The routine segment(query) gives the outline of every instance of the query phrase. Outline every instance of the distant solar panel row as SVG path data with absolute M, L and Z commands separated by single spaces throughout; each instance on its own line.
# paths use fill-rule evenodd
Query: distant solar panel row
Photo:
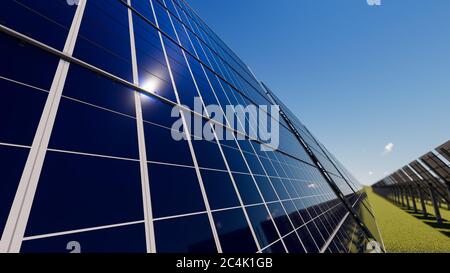
M 440 212 L 441 204 L 446 204 L 447 208 L 450 209 L 450 156 L 450 141 L 447 142 L 417 159 L 376 183 L 373 187 L 378 193 L 394 200 L 400 204 L 417 212 L 420 211 L 425 215 L 429 214 L 425 204 L 428 202 L 433 206 L 435 216 L 438 223 L 442 221 Z M 415 203 L 420 200 L 420 206 Z
M 203 109 L 208 105 L 218 105 L 224 114 L 228 105 L 272 105 L 280 103 L 273 93 L 258 82 L 246 66 L 182 0 L 106 1 L 80 0 L 78 6 L 67 0 L 6 0 L 0 11 L 0 62 L 5 65 L 0 66 L 0 181 L 0 252 L 265 252 L 362 252 L 370 239 L 381 241 L 365 194 L 360 185 L 349 173 L 309 132 L 283 104 L 280 112 L 287 113 L 278 121 L 269 109 L 269 117 L 280 124 L 280 147 L 271 147 L 260 134 L 254 135 L 249 121 L 258 118 L 251 114 L 244 116 L 232 113 L 238 125 L 234 130 L 229 120 L 211 123 L 212 139 L 203 139 L 188 127 L 186 120 L 191 114 L 204 125 L 213 117 Z M 171 114 L 174 106 L 189 106 L 178 112 L 186 139 L 175 140 L 173 125 L 179 119 Z M 200 97 L 203 108 L 195 113 L 194 97 Z M 220 131 L 230 132 L 231 139 L 222 140 L 216 134 Z M 276 150 L 262 151 L 261 146 Z

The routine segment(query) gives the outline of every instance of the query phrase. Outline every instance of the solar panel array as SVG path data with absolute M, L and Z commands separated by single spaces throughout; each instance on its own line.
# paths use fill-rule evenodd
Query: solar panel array
M 437 222 L 441 223 L 442 219 L 440 211 L 442 204 L 446 204 L 448 210 L 450 207 L 450 140 L 429 152 L 374 184 L 373 188 L 378 193 L 393 200 L 402 205 L 417 212 L 420 212 L 426 216 L 428 215 L 426 204 L 429 203 L 433 206 L 433 212 L 436 218 Z
M 0 69 L 0 156 L 1 167 L 0 216 L 0 252 L 229 252 L 266 253 L 363 252 L 369 240 L 381 241 L 366 194 L 358 182 L 275 95 L 267 86 L 259 82 L 248 68 L 199 17 L 183 0 L 78 1 L 54 0 L 6 0 L 0 11 L 0 58 L 2 65 Z M 251 113 L 245 116 L 232 113 L 237 125 L 233 127 L 230 119 L 211 123 L 212 114 L 205 110 L 207 105 L 219 105 L 224 114 L 228 105 L 281 105 L 279 113 L 267 111 L 271 120 L 280 123 L 280 144 L 277 148 L 267 144 L 263 135 L 252 133 L 260 129 L 245 125 L 258 118 Z M 204 139 L 187 125 L 190 117 L 212 131 L 213 139 Z M 180 116 L 184 139 L 174 140 L 174 125 Z M 231 137 L 223 140 L 217 136 L 220 131 L 227 131 Z M 178 117 L 171 115 L 174 106 L 186 106 L 177 111 Z M 199 97 L 202 109 L 195 108 L 194 97 Z

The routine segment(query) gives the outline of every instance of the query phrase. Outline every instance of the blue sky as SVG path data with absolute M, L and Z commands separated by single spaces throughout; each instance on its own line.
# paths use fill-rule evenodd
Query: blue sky
M 381 0 L 382 6 L 370 6 L 363 0 L 188 0 L 191 5 L 212 28 L 252 69 L 260 80 L 264 81 L 297 115 L 309 128 L 363 184 L 369 184 L 374 182 L 449 139 L 450 135 L 450 0 Z

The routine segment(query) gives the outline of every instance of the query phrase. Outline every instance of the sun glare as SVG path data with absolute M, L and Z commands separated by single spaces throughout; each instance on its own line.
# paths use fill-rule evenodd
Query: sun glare
M 142 84 L 142 88 L 146 91 L 153 94 L 157 94 L 158 88 L 159 88 L 159 84 L 156 79 L 149 79 Z

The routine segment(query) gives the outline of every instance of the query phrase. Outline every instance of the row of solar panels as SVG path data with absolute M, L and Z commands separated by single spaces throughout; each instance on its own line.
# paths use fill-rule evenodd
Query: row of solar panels
M 372 238 L 381 243 L 382 241 L 371 207 L 368 201 L 366 193 L 361 185 L 341 163 L 335 158 L 333 154 L 329 152 L 323 144 L 319 142 L 290 110 L 272 91 L 267 85 L 261 83 L 272 103 L 280 106 L 280 115 L 286 122 L 291 130 L 296 136 L 298 140 L 302 143 L 312 159 L 319 168 L 327 181 L 346 206 L 356 221 L 367 235 Z M 355 202 L 355 200 L 360 200 L 360 202 Z
M 427 215 L 426 204 L 428 202 L 432 203 L 437 222 L 441 222 L 440 208 L 443 206 L 450 210 L 450 140 L 440 146 L 394 172 L 390 175 L 375 183 L 373 187 L 376 192 L 416 211 L 421 210 L 423 214 Z M 421 204 L 421 209 L 416 203 L 417 198 Z
M 61 92 L 61 102 L 52 106 L 57 114 L 54 128 L 49 129 L 49 148 L 42 166 L 42 174 L 34 176 L 37 190 L 53 198 L 41 198 L 33 193 L 33 209 L 30 213 L 43 228 L 32 235 L 46 236 L 46 240 L 30 239 L 24 244 L 18 239 L 17 251 L 43 251 L 51 248 L 50 240 L 68 240 L 60 232 L 70 232 L 71 236 L 92 236 L 79 227 L 101 228 L 95 231 L 102 232 L 107 223 L 128 224 L 129 217 L 142 221 L 141 205 L 123 207 L 122 214 L 109 203 L 120 204 L 123 197 L 139 201 L 141 188 L 128 186 L 139 180 L 137 136 L 134 127 L 134 104 L 130 104 L 127 95 L 134 95 L 130 41 L 130 24 L 133 30 L 138 75 L 145 90 L 155 96 L 155 101 L 141 96 L 144 128 L 143 137 L 151 151 L 146 158 L 151 161 L 150 180 L 152 199 L 153 221 L 156 227 L 156 252 L 197 249 L 196 235 L 210 246 L 215 246 L 203 204 L 204 200 L 197 185 L 214 181 L 214 187 L 205 186 L 209 204 L 224 202 L 219 206 L 211 205 L 214 218 L 218 208 L 229 216 L 236 211 L 236 192 L 244 199 L 256 196 L 253 200 L 238 202 L 243 208 L 254 207 L 268 214 L 262 218 L 265 231 L 257 233 L 263 238 L 282 219 L 287 219 L 288 228 L 266 241 L 260 251 L 272 250 L 272 243 L 280 245 L 284 239 L 292 241 L 292 252 L 304 243 L 304 251 L 353 251 L 348 245 L 355 244 L 357 252 L 366 250 L 366 239 L 381 241 L 365 192 L 342 165 L 274 95 L 259 84 L 233 55 L 219 40 L 182 1 L 127 1 L 119 0 L 104 4 L 100 1 L 89 1 L 78 23 L 80 27 L 73 53 L 63 58 L 70 63 Z M 44 108 L 61 52 L 76 9 L 63 1 L 5 1 L 5 12 L 0 14 L 2 31 L 2 57 L 9 66 L 0 69 L 1 83 L 5 85 L 3 99 L 7 127 L 0 135 L 0 162 L 14 173 L 7 198 L 0 198 L 5 210 L 0 212 L 0 234 L 7 220 L 24 164 L 37 161 L 37 157 L 27 158 L 39 122 Z M 257 155 L 247 140 L 240 143 L 230 141 L 228 146 L 220 144 L 223 155 L 206 141 L 196 141 L 192 148 L 174 141 L 168 134 L 173 121 L 168 116 L 166 99 L 174 104 L 190 102 L 197 93 L 220 105 L 274 104 L 281 105 L 283 117 L 280 121 L 280 148 L 271 159 L 267 158 L 267 167 L 260 164 L 261 155 Z M 259 190 L 253 174 L 259 166 L 260 176 L 267 179 L 269 187 L 275 197 L 281 216 L 270 216 L 269 207 L 273 207 Z M 291 174 L 285 174 L 282 165 L 269 174 L 265 169 L 279 162 L 277 154 L 298 165 Z M 298 182 L 297 188 L 286 189 L 290 184 L 277 179 L 291 178 L 302 182 L 311 168 L 319 174 L 312 177 L 312 188 Z M 226 177 L 237 177 L 234 172 L 245 173 L 248 188 L 235 186 L 230 192 L 220 190 L 233 185 Z M 125 236 L 130 243 L 134 237 L 139 242 L 138 251 L 142 249 L 143 223 L 132 223 L 140 227 L 125 227 L 134 236 Z M 255 224 L 241 214 L 235 219 L 222 220 L 220 226 L 238 227 L 243 217 L 247 226 L 257 228 Z M 76 196 L 83 192 L 82 202 L 75 211 L 58 197 Z M 252 249 L 259 238 L 252 238 L 248 244 L 235 242 L 221 251 Z M 89 199 L 98 204 L 99 195 L 108 212 L 90 218 L 92 211 Z M 129 181 L 127 188 L 133 194 L 124 194 L 123 190 L 114 190 L 110 177 L 117 181 Z M 108 180 L 108 194 L 98 193 L 95 189 L 81 190 L 85 186 L 93 187 Z M 53 164 L 62 164 L 88 176 L 80 178 Z M 218 175 L 195 174 L 194 165 L 201 171 L 209 167 Z M 294 206 L 293 198 L 309 200 L 315 202 Z M 287 214 L 305 222 L 294 226 Z M 325 187 L 316 190 L 319 195 L 309 194 L 319 182 Z M 51 216 L 70 211 L 70 219 Z M 80 188 L 59 187 L 61 180 Z M 122 125 L 116 115 L 132 117 Z M 89 246 L 111 250 L 110 246 L 93 243 Z M 11 111 L 16 102 L 20 107 L 20 114 Z M 26 46 L 19 45 L 9 35 L 25 42 Z M 20 159 L 12 160 L 9 153 L 22 155 Z M 184 43 L 175 33 L 186 33 Z M 321 199 L 327 195 L 333 196 L 333 202 Z M 13 84 L 29 89 L 27 94 Z M 176 103 L 175 93 L 180 94 L 180 102 Z M 198 56 L 195 49 L 209 55 Z M 295 209 L 289 212 L 285 201 Z M 309 239 L 313 245 L 310 250 L 306 244 Z M 197 67 L 192 73 L 187 64 Z M 183 232 L 168 227 L 183 227 Z M 36 52 L 33 45 L 45 50 Z M 9 168 L 6 162 L 20 167 Z M 105 31 L 105 24 L 114 32 Z M 196 37 L 193 44 L 187 37 Z M 302 212 L 311 219 L 301 218 Z M 4 243 L 11 252 L 11 244 Z M 341 196 L 343 205 L 335 196 Z M 222 63 L 214 68 L 213 62 Z M 119 243 L 122 250 L 127 244 Z M 152 142 L 144 137 L 151 135 Z M 148 151 L 141 147 L 143 155 Z M 19 132 L 27 128 L 26 134 Z M 231 167 L 225 167 L 225 160 Z

